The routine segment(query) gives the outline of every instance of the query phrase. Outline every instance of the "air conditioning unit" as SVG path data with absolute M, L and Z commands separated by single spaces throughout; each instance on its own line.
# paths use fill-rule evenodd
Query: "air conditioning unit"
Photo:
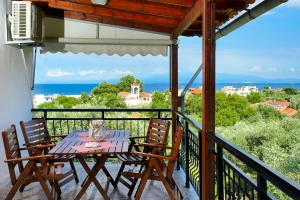
M 10 24 L 11 32 L 11 38 L 15 41 L 23 40 L 42 41 L 43 37 L 43 22 L 44 14 L 42 10 L 33 4 L 29 1 L 12 1 L 12 13 L 10 17 L 11 26 Z

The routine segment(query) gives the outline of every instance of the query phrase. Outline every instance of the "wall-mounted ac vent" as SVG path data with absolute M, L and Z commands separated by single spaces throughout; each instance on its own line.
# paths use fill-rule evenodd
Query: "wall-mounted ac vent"
M 43 38 L 43 22 L 44 14 L 39 8 L 28 1 L 12 1 L 12 13 L 10 18 L 11 26 L 11 36 L 14 41 L 19 40 L 26 40 L 41 41 Z

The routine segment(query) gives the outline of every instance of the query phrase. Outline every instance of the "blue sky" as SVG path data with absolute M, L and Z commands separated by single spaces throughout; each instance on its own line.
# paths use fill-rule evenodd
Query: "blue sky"
M 217 41 L 217 73 L 219 78 L 228 77 L 238 78 L 242 83 L 244 77 L 251 79 L 253 76 L 264 79 L 299 79 L 300 82 L 300 5 L 300 0 L 291 0 L 286 4 L 279 7 L 256 19 L 232 33 L 224 37 Z M 168 82 L 169 66 L 169 58 L 161 56 L 118 56 L 74 54 L 63 54 L 59 53 L 55 54 L 39 54 L 37 58 L 36 77 L 36 83 L 97 83 L 103 81 L 115 81 L 124 75 L 131 74 L 148 83 L 159 82 Z M 201 39 L 196 37 L 188 38 L 180 37 L 179 60 L 179 72 L 180 82 L 185 82 L 194 72 L 201 63 Z

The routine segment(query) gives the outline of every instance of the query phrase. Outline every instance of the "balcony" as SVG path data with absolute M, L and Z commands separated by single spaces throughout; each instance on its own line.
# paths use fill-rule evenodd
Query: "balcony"
M 216 172 L 215 177 L 216 195 L 216 199 L 277 199 L 272 190 L 280 193 L 287 199 L 298 199 L 300 195 L 300 186 L 286 178 L 260 161 L 216 134 L 209 134 L 210 139 L 214 142 L 216 148 L 214 149 Z M 163 119 L 170 120 L 171 113 L 171 109 L 31 109 L 35 118 L 44 117 L 47 119 L 48 127 L 52 135 L 60 135 L 67 134 L 75 130 L 86 130 L 91 119 L 101 119 L 105 121 L 109 129 L 120 130 L 128 130 L 132 135 L 145 136 L 149 119 L 153 117 Z M 201 193 L 201 154 L 201 136 L 201 127 L 199 123 L 182 113 L 177 112 L 177 118 L 178 124 L 184 128 L 184 135 L 181 147 L 177 169 L 174 173 L 174 178 L 179 185 L 185 199 L 198 199 Z M 144 198 L 155 199 L 155 194 L 159 198 L 167 195 L 161 195 L 162 189 L 161 185 L 154 183 L 145 194 Z M 127 198 L 125 189 L 121 186 L 116 190 L 111 190 L 110 194 L 112 199 L 120 199 Z M 38 198 L 39 191 L 34 187 L 19 196 L 21 198 L 28 197 L 33 199 Z M 112 159 L 107 165 L 108 170 L 114 175 L 116 174 L 118 167 L 117 159 Z M 70 185 L 62 190 L 68 191 L 76 191 L 78 186 Z M 94 189 L 90 188 L 86 198 L 93 193 Z M 3 188 L 8 189 L 10 185 L 6 184 Z M 99 180 L 104 180 L 100 178 L 104 174 L 99 174 Z M 71 192 L 67 195 L 74 195 Z M 79 170 L 83 170 L 78 166 Z

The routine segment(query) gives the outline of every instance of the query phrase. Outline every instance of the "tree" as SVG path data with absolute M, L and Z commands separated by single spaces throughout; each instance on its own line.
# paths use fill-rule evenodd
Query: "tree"
M 80 99 L 82 103 L 86 103 L 90 102 L 91 98 L 86 92 L 82 92 Z
M 298 94 L 298 91 L 296 89 L 292 88 L 284 88 L 283 90 L 286 94 L 290 95 L 294 95 Z
M 151 108 L 170 108 L 171 103 L 170 96 L 169 92 L 167 91 L 163 93 L 158 91 L 154 91 L 156 92 L 153 92 L 152 97 Z
M 80 104 L 80 99 L 74 97 L 60 96 L 58 97 L 55 99 L 54 98 L 54 102 L 53 100 L 54 104 L 60 105 L 64 108 L 71 108 L 78 104 Z
M 38 105 L 38 108 L 42 108 L 49 109 L 57 108 L 55 104 L 53 103 L 55 102 L 48 102 Z
M 281 113 L 272 107 L 267 105 L 259 105 L 257 108 L 257 112 L 261 114 L 263 119 L 268 120 L 275 120 L 282 119 L 282 117 L 283 117 Z
M 134 82 L 140 83 L 140 91 L 142 92 L 144 89 L 143 83 L 138 79 L 135 77 L 131 75 L 127 75 L 127 76 L 121 78 L 119 83 L 117 85 L 117 89 L 118 87 L 119 91 L 130 92 L 131 90 L 131 84 Z
M 117 94 L 119 91 L 119 90 L 116 85 L 108 83 L 109 82 L 103 82 L 100 84 L 92 90 L 92 94 L 96 95 L 100 95 L 104 94 L 111 93 Z
M 193 94 L 195 95 L 191 95 L 186 98 L 185 107 L 185 112 L 189 114 L 197 114 L 195 113 L 200 114 L 202 111 L 202 95 L 198 94 Z
M 248 102 L 254 104 L 254 103 L 258 103 L 262 101 L 262 97 L 261 93 L 257 92 L 251 92 L 247 97 Z
M 103 102 L 106 108 L 126 108 L 126 104 L 124 98 L 121 97 L 115 94 L 111 93 L 107 93 L 107 94 L 102 95 L 101 99 Z

